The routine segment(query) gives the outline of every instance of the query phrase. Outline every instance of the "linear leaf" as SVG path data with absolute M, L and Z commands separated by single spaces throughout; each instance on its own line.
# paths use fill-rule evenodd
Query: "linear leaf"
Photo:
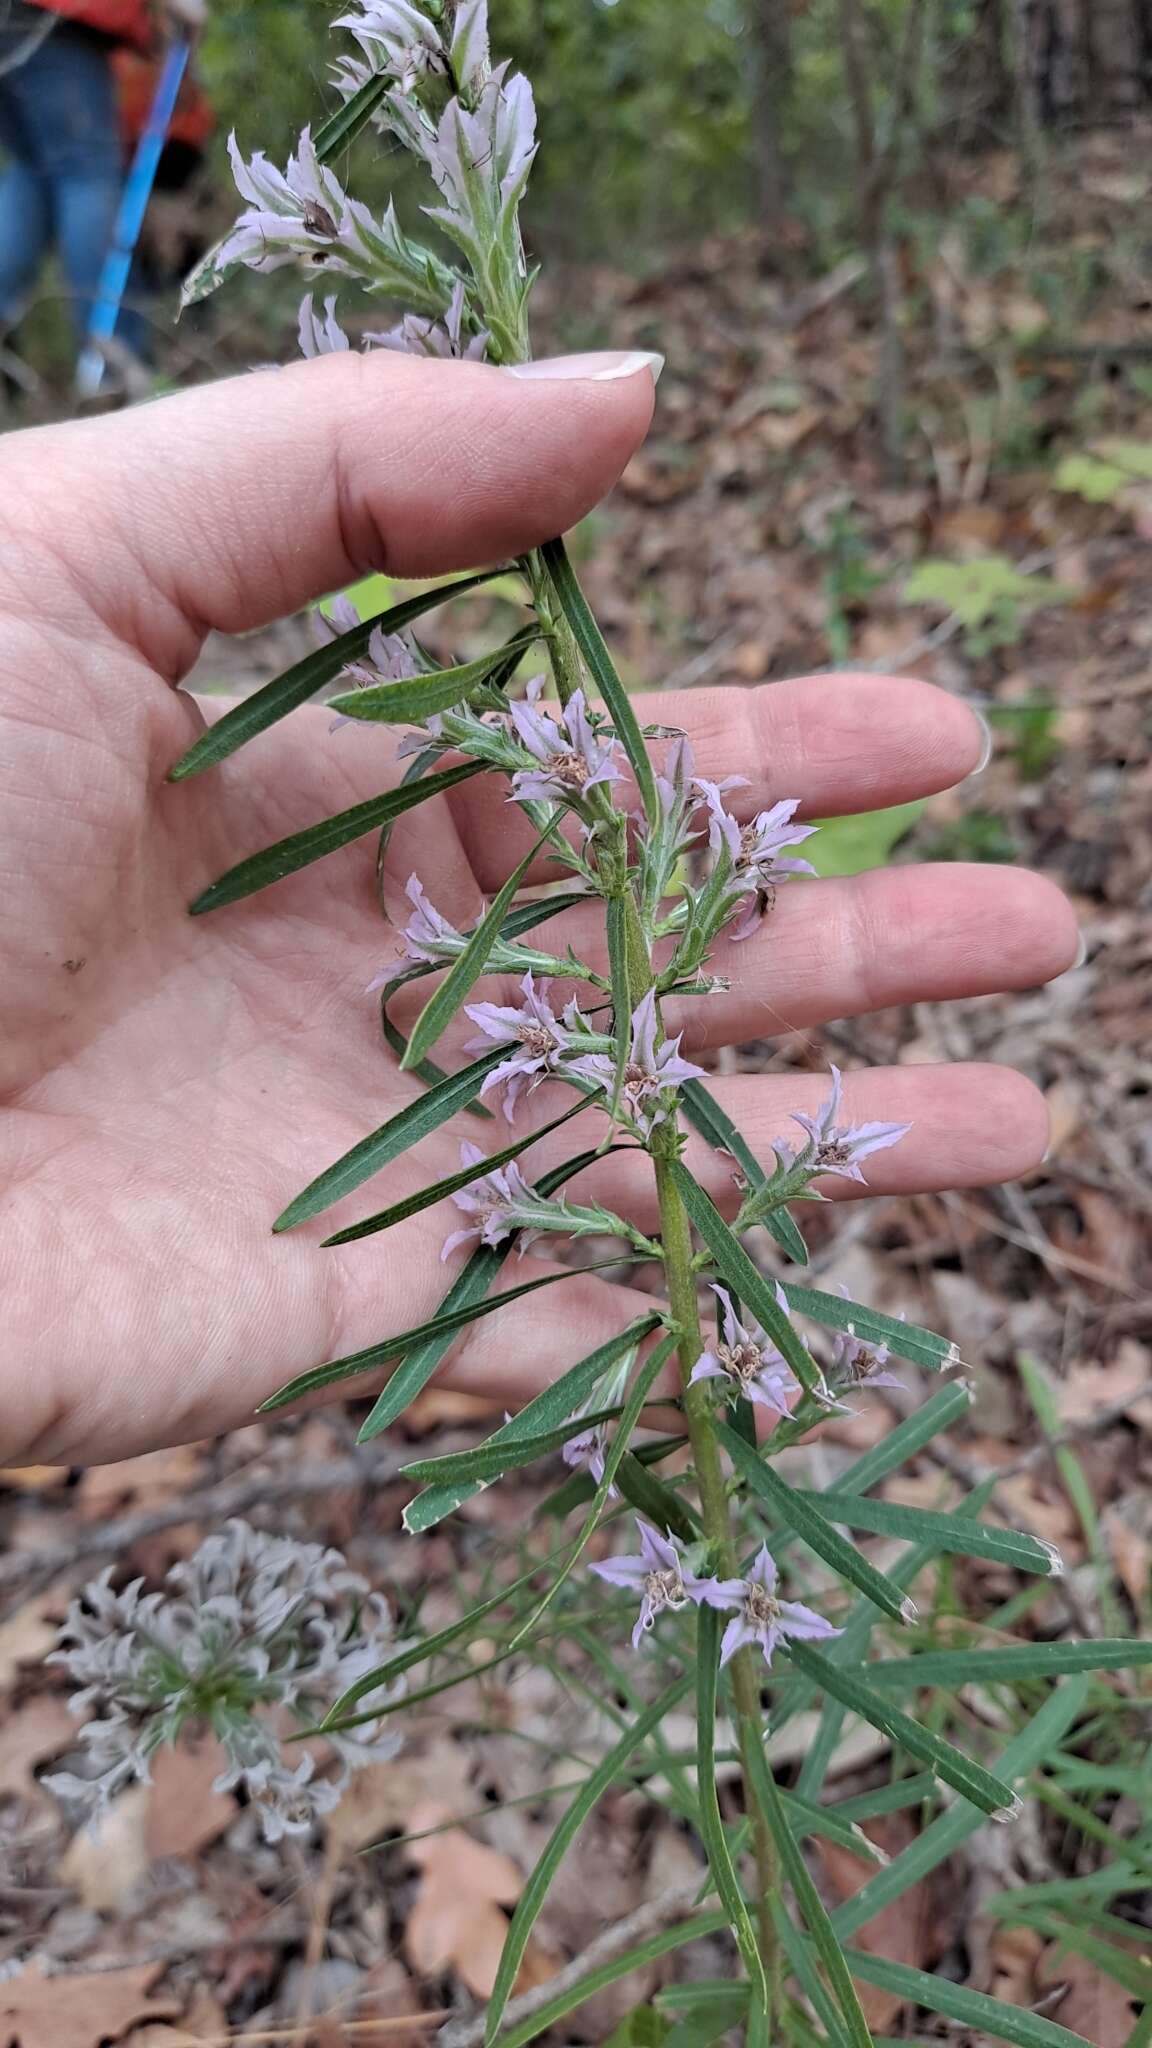
M 774 1517 L 795 1534 L 879 1608 L 896 1620 L 910 1624 L 916 1617 L 916 1609 L 908 1597 L 883 1573 L 873 1566 L 832 1524 L 810 1496 L 795 1491 L 729 1426 L 721 1421 L 717 1432 L 733 1463 L 754 1493 L 771 1508 Z
M 837 1908 L 831 1917 L 839 1935 L 844 1940 L 955 1854 L 983 1824 L 983 1815 L 961 1800 L 937 1816 L 886 1868 L 874 1874 L 859 1891 Z M 1016 1787 L 1057 1744 L 1078 1718 L 1090 1691 L 1090 1681 L 1081 1678 L 1054 1690 L 1033 1718 L 1009 1744 L 999 1760 L 999 1775 Z
M 413 1028 L 400 1066 L 406 1070 L 418 1064 L 440 1037 L 481 975 L 500 937 L 502 926 L 529 869 L 550 833 L 545 832 L 536 841 L 509 875 L 488 910 L 469 935 L 467 943 L 422 1011 Z M 506 1059 L 508 1050 L 505 1045 L 502 1049 Z
M 524 2048 L 600 1991 L 635 1971 L 692 1942 L 723 1931 L 727 1925 L 726 1914 L 710 1910 L 648 1939 L 593 1971 L 536 2011 L 534 2015 L 500 2035 L 497 2048 Z M 739 1986 L 725 1985 L 726 1994 L 739 1993 Z
M 827 1974 L 843 2025 L 845 2038 L 853 2048 L 872 2048 L 872 2037 L 838 1939 L 830 1919 L 806 1865 L 803 1854 L 790 1822 L 789 1812 L 761 1747 L 753 1743 L 747 1750 L 754 1794 L 772 1835 L 784 1875 L 791 1884 L 798 1909 Z
M 531 1438 L 575 1417 L 585 1399 L 608 1370 L 660 1325 L 655 1315 L 639 1319 L 577 1364 L 535 1397 L 514 1417 L 478 1447 L 482 1452 L 516 1444 L 521 1438 Z M 417 1496 L 404 1512 L 404 1527 L 411 1533 L 424 1533 L 481 1489 L 477 1483 L 449 1484 L 441 1482 Z
M 505 572 L 498 570 L 486 570 L 414 596 L 368 619 L 307 656 L 227 712 L 177 762 L 167 775 L 170 781 L 184 780 L 219 762 L 305 702 L 365 651 L 376 628 L 393 634 L 441 604 Z
M 628 919 L 625 898 L 611 897 L 606 901 L 605 912 L 613 1013 L 613 1029 L 615 1045 L 613 1083 L 608 1111 L 610 1129 L 614 1127 L 618 1117 L 631 1046 L 631 1012 L 628 952 Z
M 767 1185 L 767 1176 L 736 1125 L 701 1082 L 693 1080 L 680 1085 L 679 1098 L 685 1115 L 694 1128 L 718 1150 L 729 1154 L 735 1159 L 751 1189 Z M 783 1208 L 771 1212 L 763 1218 L 764 1225 L 791 1259 L 802 1266 L 808 1263 L 808 1250 L 802 1235 L 789 1211 Z
M 393 1376 L 384 1392 L 398 1402 L 397 1416 L 419 1388 L 411 1384 L 413 1373 L 406 1354 L 443 1337 L 452 1337 L 469 1324 L 561 1280 L 599 1269 L 594 1266 L 577 1269 L 563 1269 L 505 1291 L 442 1313 L 424 1323 L 347 1356 L 312 1369 L 300 1375 L 259 1407 L 258 1413 L 269 1412 L 309 1394 L 381 1366 L 400 1356 L 406 1362 Z M 604 1261 L 603 1265 L 615 1265 L 618 1261 Z
M 393 84 L 392 75 L 387 71 L 373 73 L 318 129 L 313 139 L 318 160 L 324 165 L 355 139 L 367 123 Z
M 972 1389 L 965 1380 L 956 1380 L 938 1388 L 928 1400 L 886 1433 L 882 1441 L 851 1464 L 842 1475 L 842 1489 L 858 1495 L 869 1491 L 891 1472 L 900 1468 L 928 1443 L 966 1415 L 973 1402 Z
M 847 1956 L 853 1975 L 910 2003 L 943 2014 L 976 2032 L 1021 2048 L 1093 2048 L 1084 2038 L 1037 2014 L 955 1984 L 945 1978 L 852 1949 Z
M 538 636 L 533 633 L 524 633 L 511 643 L 464 664 L 422 673 L 407 679 L 363 687 L 331 698 L 331 708 L 342 715 L 366 722 L 391 724 L 416 722 L 449 709 L 485 683 L 509 660 L 512 651 L 525 652 Z
M 660 813 L 654 775 L 640 727 L 626 689 L 617 672 L 597 624 L 587 604 L 561 538 L 545 544 L 540 553 L 558 601 L 572 631 L 593 682 L 608 710 L 611 721 L 631 764 L 647 817 L 655 823 Z
M 629 1452 L 621 1461 L 616 1474 L 616 1486 L 629 1504 L 659 1528 L 666 1529 L 686 1542 L 694 1542 L 700 1534 L 699 1519 L 691 1504 L 654 1476 L 641 1455 Z M 686 1439 L 670 1440 L 683 1444 Z
M 815 1396 L 823 1391 L 823 1381 L 817 1367 L 775 1297 L 775 1293 L 707 1195 L 680 1160 L 672 1162 L 672 1173 L 690 1219 L 707 1245 L 719 1273 L 752 1312 L 792 1368 L 804 1389 Z
M 561 1448 L 570 1441 L 577 1428 L 591 1428 L 618 1418 L 621 1409 L 616 1405 L 591 1411 L 578 1418 L 572 1418 L 545 1431 L 498 1445 L 491 1444 L 434 1459 L 418 1460 L 401 1468 L 405 1477 L 432 1482 L 463 1483 L 474 1481 L 484 1487 L 508 1471 L 521 1468 Z
M 841 1807 L 826 1808 L 812 1803 L 790 1792 L 779 1790 L 792 1829 L 800 1837 L 815 1836 L 835 1843 L 858 1858 L 885 1867 L 889 1859 L 856 1822 L 846 1818 Z M 927 1784 L 931 1790 L 936 1783 L 925 1773 Z
M 315 1217 L 361 1185 L 445 1123 L 477 1095 L 487 1074 L 506 1056 L 506 1047 L 494 1047 L 490 1052 L 421 1095 L 318 1175 L 284 1210 L 272 1227 L 279 1233 Z
M 865 1343 L 887 1345 L 899 1356 L 933 1371 L 954 1368 L 960 1364 L 960 1354 L 956 1344 L 934 1333 L 840 1296 L 786 1282 L 783 1288 L 793 1310 L 825 1326 L 842 1331 L 850 1329 Z
M 928 1652 L 901 1660 L 876 1662 L 868 1667 L 870 1681 L 889 1691 L 915 1690 L 930 1684 L 956 1690 L 970 1682 L 988 1683 L 1048 1679 L 1079 1673 L 1132 1670 L 1152 1666 L 1152 1640 L 1095 1639 L 1086 1641 L 1039 1643 L 994 1649 L 968 1649 L 946 1652 Z
M 988 1558 L 1024 1572 L 1048 1576 L 1060 1576 L 1060 1557 L 1052 1545 L 1025 1533 L 994 1528 L 963 1516 L 934 1512 L 868 1499 L 851 1492 L 832 1491 L 806 1496 L 830 1522 L 879 1535 L 931 1543 L 937 1552 Z
M 589 1105 L 582 1099 L 572 1107 L 546 1125 L 533 1129 L 500 1150 L 486 1156 L 473 1166 L 467 1166 L 324 1240 L 324 1247 L 337 1246 L 359 1240 L 387 1229 L 436 1204 L 469 1185 L 476 1179 L 502 1167 L 523 1154 L 526 1150 L 570 1121 Z
M 717 1893 L 726 1911 L 752 1987 L 752 2002 L 763 2007 L 767 2005 L 767 1984 L 755 1929 L 732 1861 L 727 1837 L 720 1812 L 715 1773 L 715 1725 L 719 1667 L 721 1615 L 712 1606 L 703 1603 L 698 1607 L 696 1660 L 697 1774 L 698 1826 Z
M 535 1867 L 513 1914 L 488 2008 L 485 2042 L 491 2048 L 498 2036 L 503 2015 L 520 1970 L 527 1944 L 554 1878 L 571 1843 L 598 1802 L 637 1749 L 677 1705 L 691 1685 L 691 1674 L 676 1681 L 631 1724 L 593 1772 L 555 1829 Z
M 387 826 L 400 815 L 485 770 L 486 763 L 467 761 L 422 782 L 404 784 L 298 832 L 237 863 L 188 906 L 193 917 L 230 905 L 306 867 L 380 826 Z
M 835 1699 L 930 1768 L 964 1798 L 994 1818 L 1013 1818 L 1019 1805 L 1012 1788 L 951 1745 L 892 1706 L 858 1678 L 813 1650 L 810 1645 L 793 1640 L 788 1644 L 791 1661 Z
M 495 1249 L 480 1245 L 452 1284 L 440 1306 L 441 1315 L 482 1299 L 517 1242 L 515 1235 Z M 456 1340 L 454 1331 L 450 1328 L 426 1339 L 406 1356 L 401 1369 L 406 1383 L 417 1391 L 430 1379 Z M 601 1155 L 588 1150 L 547 1171 L 534 1185 L 534 1191 L 547 1198 Z M 397 1374 L 382 1391 L 358 1435 L 359 1444 L 370 1441 L 397 1418 L 392 1389 Z

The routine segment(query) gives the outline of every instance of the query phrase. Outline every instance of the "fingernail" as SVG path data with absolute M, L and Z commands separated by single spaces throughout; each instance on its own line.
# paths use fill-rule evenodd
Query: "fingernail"
M 658 381 L 665 362 L 663 355 L 651 352 L 632 351 L 624 353 L 589 353 L 539 359 L 520 364 L 504 366 L 506 375 L 527 380 L 588 381 L 612 381 L 637 375 L 642 369 L 648 369 L 654 383 Z
M 1070 973 L 1076 972 L 1086 964 L 1088 958 L 1089 946 L 1087 936 L 1082 929 L 1079 933 L 1076 955 L 1070 966 L 1065 972 Z
M 983 743 L 980 756 L 971 773 L 976 776 L 982 774 L 988 766 L 994 750 L 995 736 L 989 721 L 981 711 L 974 709 L 974 714 L 981 728 L 983 735 Z

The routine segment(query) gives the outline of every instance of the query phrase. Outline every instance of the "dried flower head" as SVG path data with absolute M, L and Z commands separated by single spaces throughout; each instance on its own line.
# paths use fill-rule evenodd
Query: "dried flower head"
M 79 1732 L 86 1768 L 45 1779 L 47 1785 L 88 1820 L 96 1820 L 123 1786 L 149 1776 L 150 1759 L 163 1744 L 175 1742 L 185 1728 L 210 1728 L 229 1757 L 217 1789 L 241 1788 L 258 1807 L 267 1839 L 306 1830 L 335 1804 L 353 1766 L 394 1755 L 399 1742 L 379 1723 L 330 1740 L 340 1768 L 323 1772 L 313 1756 L 286 1758 L 281 1739 L 294 1726 L 315 1726 L 344 1692 L 392 1646 L 392 1621 L 386 1602 L 333 1548 L 265 1535 L 238 1519 L 205 1540 L 191 1558 L 171 1568 L 163 1591 L 144 1593 L 142 1580 L 114 1592 L 109 1569 L 71 1605 L 54 1658 L 80 1688 L 70 1703 L 76 1713 L 94 1710 Z

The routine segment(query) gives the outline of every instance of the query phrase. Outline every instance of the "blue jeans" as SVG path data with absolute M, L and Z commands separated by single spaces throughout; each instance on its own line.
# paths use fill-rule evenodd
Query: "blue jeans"
M 52 242 L 59 250 L 79 332 L 83 333 L 113 230 L 123 178 L 114 81 L 106 44 L 88 31 L 62 20 L 53 21 L 50 32 L 40 40 L 36 34 L 44 22 L 43 9 L 21 7 L 18 0 L 0 26 L 0 147 L 10 159 L 0 174 L 0 329 L 18 319 Z

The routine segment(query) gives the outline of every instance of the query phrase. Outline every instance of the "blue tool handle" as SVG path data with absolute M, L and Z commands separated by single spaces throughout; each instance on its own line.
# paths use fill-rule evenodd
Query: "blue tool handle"
M 161 154 L 190 56 L 190 43 L 180 38 L 169 47 L 145 126 L 122 194 L 111 246 L 105 260 L 89 322 L 87 345 L 112 338 L 117 324 L 138 238 L 144 221 Z

